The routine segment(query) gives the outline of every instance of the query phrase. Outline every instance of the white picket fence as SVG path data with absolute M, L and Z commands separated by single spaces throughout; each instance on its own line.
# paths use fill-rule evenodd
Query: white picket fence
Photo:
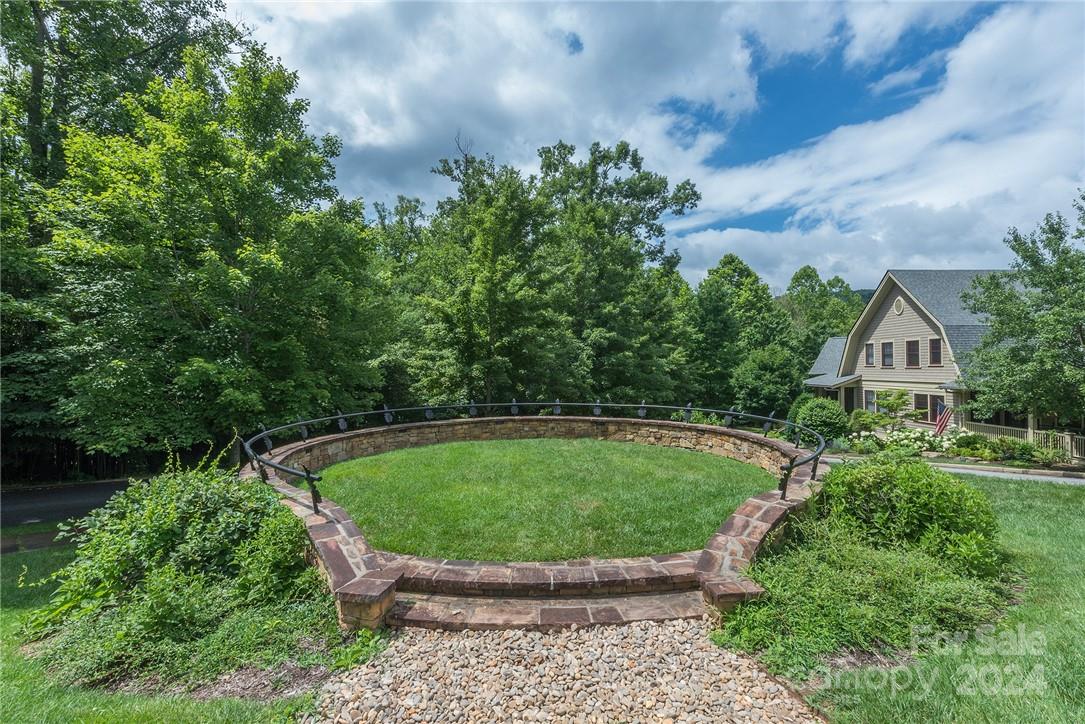
M 1073 461 L 1085 460 L 1085 436 L 1069 433 L 1045 430 L 1034 430 L 981 423 L 970 421 L 964 421 L 960 424 L 964 429 L 994 438 L 1001 437 L 1006 437 L 1029 442 L 1041 447 L 1064 450 Z

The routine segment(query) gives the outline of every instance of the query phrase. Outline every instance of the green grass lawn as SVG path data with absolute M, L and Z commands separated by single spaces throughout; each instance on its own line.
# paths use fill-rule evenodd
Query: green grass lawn
M 51 683 L 39 665 L 23 656 L 20 650 L 19 628 L 22 615 L 46 601 L 50 587 L 20 588 L 16 584 L 25 565 L 28 580 L 36 580 L 63 566 L 72 556 L 71 546 L 7 554 L 0 560 L 0 720 L 8 724 L 25 724 L 83 722 L 252 722 L 287 721 L 296 702 L 286 701 L 270 704 L 233 700 L 198 701 L 182 697 L 157 697 L 110 693 L 103 691 L 61 686 Z
M 776 480 L 762 469 L 718 456 L 679 449 L 607 441 L 534 439 L 530 440 L 452 443 L 409 449 L 343 462 L 323 471 L 322 493 L 348 510 L 374 547 L 425 556 L 490 560 L 558 560 L 585 557 L 623 557 L 698 549 L 745 498 L 776 486 Z
M 847 722 L 1085 722 L 1085 487 L 962 475 L 963 479 L 985 491 L 993 503 L 1000 525 L 1001 542 L 1028 581 L 1019 605 L 1010 607 L 997 632 L 1023 632 L 1025 645 L 1013 653 L 1010 648 L 974 640 L 957 650 L 927 654 L 883 684 L 879 673 L 863 669 L 836 682 L 819 700 L 828 706 L 833 720 Z

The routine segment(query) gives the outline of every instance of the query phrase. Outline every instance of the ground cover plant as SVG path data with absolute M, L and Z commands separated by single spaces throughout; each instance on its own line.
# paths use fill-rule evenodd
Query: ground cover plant
M 894 684 L 881 686 L 885 673 L 864 668 L 830 679 L 815 699 L 838 722 L 907 721 L 1085 722 L 1085 625 L 1085 568 L 1081 564 L 1081 551 L 1085 549 L 1085 486 L 963 475 L 959 478 L 983 491 L 991 501 L 999 524 L 998 538 L 1021 580 L 1015 604 L 1007 608 L 996 629 L 972 631 L 961 645 L 936 646 L 921 652 L 905 667 L 891 670 Z
M 607 441 L 541 439 L 454 443 L 403 450 L 341 463 L 323 471 L 322 493 L 347 509 L 375 547 L 417 555 L 490 560 L 560 560 L 586 556 L 619 557 L 698 549 L 737 506 L 749 496 L 774 487 L 776 480 L 759 468 L 722 457 L 685 450 Z
M 28 614 L 24 634 L 32 641 L 36 660 L 59 685 L 195 685 L 243 667 L 266 669 L 289 663 L 305 669 L 329 666 L 342 659 L 346 649 L 361 659 L 375 651 L 380 642 L 367 632 L 346 638 L 339 630 L 334 605 L 317 571 L 305 562 L 308 540 L 301 522 L 278 501 L 274 491 L 256 480 L 240 480 L 232 473 L 210 465 L 186 470 L 174 464 L 163 475 L 134 484 L 79 522 L 79 531 L 72 534 L 76 552 L 70 563 L 32 586 L 53 591 L 47 602 Z
M 913 544 L 873 545 L 871 536 L 857 532 L 855 524 L 824 512 L 803 519 L 786 545 L 757 562 L 750 572 L 770 593 L 762 602 L 740 607 L 726 619 L 715 640 L 757 654 L 770 669 L 805 683 L 812 700 L 835 721 L 1032 721 L 1073 722 L 1085 720 L 1085 663 L 1079 653 L 1085 645 L 1085 570 L 1080 565 L 1080 552 L 1085 545 L 1085 525 L 1079 513 L 1085 506 L 1085 487 L 960 475 L 955 481 L 983 492 L 998 523 L 993 536 L 1006 560 L 997 578 L 965 574 L 955 563 Z
M 160 722 L 164 724 L 199 722 L 240 724 L 250 722 L 285 722 L 291 720 L 294 712 L 309 708 L 309 698 L 304 696 L 280 701 L 262 702 L 229 698 L 200 701 L 184 696 L 168 696 L 114 692 L 99 688 L 86 688 L 61 683 L 44 668 L 41 661 L 20 650 L 23 641 L 22 628 L 25 618 L 48 601 L 50 588 L 19 586 L 20 577 L 38 579 L 48 576 L 71 562 L 75 550 L 70 546 L 4 554 L 0 569 L 0 720 L 13 723 L 64 724 L 71 722 Z
M 997 526 L 990 505 L 983 494 L 953 477 L 919 462 L 907 462 L 884 454 L 871 461 L 835 466 L 826 476 L 821 497 L 805 520 L 797 523 L 792 536 L 779 552 L 765 556 L 750 569 L 750 576 L 769 591 L 766 601 L 741 606 L 725 619 L 716 641 L 759 653 L 771 670 L 802 680 L 809 677 L 831 656 L 851 651 L 886 655 L 908 647 L 915 627 L 954 631 L 966 630 L 996 618 L 1005 590 L 996 543 Z

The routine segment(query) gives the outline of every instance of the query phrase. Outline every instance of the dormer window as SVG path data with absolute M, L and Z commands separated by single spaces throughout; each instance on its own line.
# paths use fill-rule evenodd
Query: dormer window
M 942 366 L 942 344 L 941 339 L 935 338 L 929 339 L 929 360 L 928 364 L 931 366 Z

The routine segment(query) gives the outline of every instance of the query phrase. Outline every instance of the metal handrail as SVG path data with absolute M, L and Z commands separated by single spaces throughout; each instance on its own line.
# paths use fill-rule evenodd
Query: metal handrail
M 521 408 L 551 409 L 553 415 L 562 415 L 563 408 L 588 409 L 593 417 L 601 417 L 604 408 L 627 410 L 636 409 L 638 418 L 647 419 L 648 411 L 681 412 L 685 422 L 690 422 L 694 411 L 723 417 L 723 427 L 734 428 L 738 421 L 758 421 L 765 436 L 778 425 L 794 432 L 794 444 L 799 445 L 804 433 L 813 436 L 817 443 L 812 453 L 800 458 L 796 456 L 781 466 L 780 490 L 782 499 L 786 497 L 786 486 L 794 470 L 813 461 L 812 478 L 816 477 L 818 464 L 826 446 L 825 437 L 812 429 L 789 420 L 738 411 L 693 407 L 691 403 L 684 406 L 619 403 L 585 402 L 518 402 L 514 400 L 508 403 L 464 403 L 383 409 L 335 415 L 287 423 L 261 432 L 243 441 L 243 448 L 253 468 L 259 469 L 262 478 L 266 479 L 264 465 L 290 476 L 306 479 L 312 495 L 315 512 L 321 499 L 315 485 L 322 477 L 310 471 L 305 466 L 300 470 L 274 461 L 255 452 L 253 446 L 262 440 L 268 454 L 273 448 L 270 435 L 287 430 L 298 429 L 303 441 L 308 439 L 308 429 L 335 421 L 342 433 L 350 429 L 350 421 L 360 417 L 363 424 L 369 416 L 381 416 L 384 428 L 399 424 L 418 424 L 416 420 L 396 420 L 408 413 L 422 413 L 426 421 L 433 421 L 439 412 L 466 412 L 468 418 L 500 416 L 486 413 L 504 409 L 511 416 L 519 416 Z

